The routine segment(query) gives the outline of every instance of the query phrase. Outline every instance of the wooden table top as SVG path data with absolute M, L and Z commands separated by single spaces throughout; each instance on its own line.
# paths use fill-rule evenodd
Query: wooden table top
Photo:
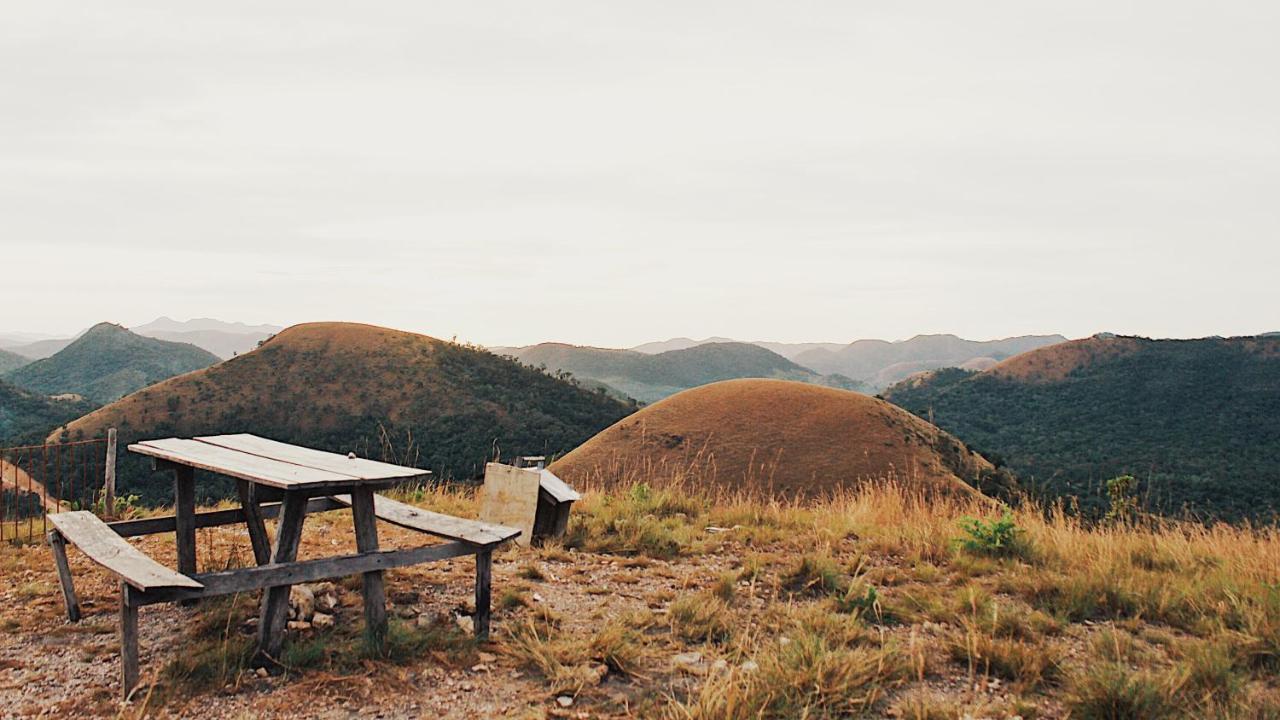
M 127 446 L 130 451 L 162 460 L 286 490 L 348 489 L 358 486 L 384 487 L 426 479 L 431 473 L 426 470 L 390 464 L 288 444 L 249 434 L 232 434 L 191 438 L 171 438 L 141 441 Z

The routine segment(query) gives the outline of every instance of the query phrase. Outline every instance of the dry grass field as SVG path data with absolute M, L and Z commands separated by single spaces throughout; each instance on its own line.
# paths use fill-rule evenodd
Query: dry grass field
M 336 628 L 293 633 L 284 659 L 290 673 L 261 679 L 242 662 L 251 637 L 240 630 L 255 608 L 251 596 L 192 608 L 147 607 L 142 616 L 145 690 L 123 708 L 117 701 L 113 590 L 105 575 L 74 554 L 73 566 L 89 604 L 80 626 L 65 623 L 48 552 L 40 546 L 6 546 L 0 553 L 0 569 L 9 581 L 0 592 L 0 705 L 6 715 L 200 716 L 379 717 L 910 718 L 1280 718 L 1280 532 L 1274 529 L 1142 520 L 1089 527 L 1055 510 L 1022 506 L 1004 517 L 987 502 L 966 497 L 930 497 L 895 483 L 862 486 L 802 505 L 731 494 L 708 495 L 653 479 L 646 483 L 585 494 L 564 541 L 529 550 L 508 549 L 495 557 L 495 627 L 492 642 L 478 647 L 458 626 L 455 614 L 469 602 L 472 565 L 468 559 L 388 573 L 395 628 L 389 657 L 371 657 L 361 644 L 358 583 L 340 583 Z M 309 518 L 303 556 L 334 552 L 350 538 L 348 516 L 336 512 Z M 208 568 L 246 562 L 252 556 L 239 532 L 201 530 L 201 565 Z M 406 499 L 443 511 L 473 516 L 474 498 L 463 490 L 406 492 Z M 142 545 L 159 558 L 172 558 L 171 538 L 148 538 Z M 384 543 L 402 543 L 408 536 L 387 528 Z

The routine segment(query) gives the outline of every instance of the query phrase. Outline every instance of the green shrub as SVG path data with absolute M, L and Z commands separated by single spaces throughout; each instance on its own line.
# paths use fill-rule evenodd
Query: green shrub
M 976 554 L 998 557 L 1007 557 L 1021 554 L 1024 548 L 1020 539 L 1022 531 L 1016 524 L 1010 512 L 1006 511 L 999 519 L 990 521 L 965 516 L 958 523 L 965 536 L 956 540 L 957 545 L 965 551 Z

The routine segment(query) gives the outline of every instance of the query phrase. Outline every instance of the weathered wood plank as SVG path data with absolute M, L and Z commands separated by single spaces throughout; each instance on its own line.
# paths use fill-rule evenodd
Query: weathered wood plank
M 165 461 L 197 468 L 220 474 L 286 489 L 342 487 L 361 481 L 353 476 L 273 460 L 189 439 L 169 438 L 157 440 L 149 440 L 129 445 L 129 450 Z
M 322 581 L 378 570 L 386 570 L 473 554 L 477 552 L 477 546 L 462 542 L 452 542 L 403 550 L 388 550 L 281 564 L 277 564 L 200 574 L 193 577 L 204 586 L 198 590 L 162 588 L 135 594 L 140 604 L 150 604 L 247 592 L 264 588 Z
M 473 619 L 473 631 L 477 639 L 484 641 L 488 640 L 490 627 L 491 597 L 492 550 L 486 549 L 476 554 L 475 612 Z
M 194 486 L 194 469 L 186 466 L 175 466 L 174 471 L 175 522 L 177 561 L 177 568 L 180 573 L 190 575 L 196 573 L 196 530 L 194 522 L 195 509 Z
M 259 624 L 258 653 L 274 663 L 283 644 L 284 627 L 286 622 L 290 589 L 288 585 L 270 587 L 265 593 L 262 601 Z M 288 492 L 284 498 L 272 553 L 272 564 L 288 564 L 295 560 L 301 536 L 306 506 L 306 497 L 298 492 Z
M 289 444 L 249 434 L 233 434 L 227 435 L 195 437 L 197 441 L 279 461 L 342 474 L 367 480 L 394 479 L 401 481 L 424 480 L 430 476 L 430 471 L 391 464 Z
M 374 570 L 362 574 L 364 608 L 366 625 L 366 638 L 370 647 L 378 649 L 380 653 L 385 649 L 387 629 L 387 621 L 384 582 L 382 570 Z M 374 508 L 374 495 L 371 489 L 357 488 L 352 491 L 352 509 L 357 548 L 361 553 L 369 553 L 378 551 L 377 520 Z
M 241 504 L 241 509 L 248 532 L 256 563 L 261 566 L 269 563 L 271 559 L 271 543 L 266 530 L 260 504 L 256 498 L 255 485 L 246 480 L 236 479 L 237 488 Z
M 60 531 L 53 530 L 48 533 L 48 540 L 54 557 L 64 601 L 64 605 L 70 622 L 78 622 L 81 617 L 81 611 L 75 591 L 73 579 L 70 570 L 66 552 L 66 542 Z
M 107 523 L 121 537 L 131 537 L 170 532 L 174 532 L 176 528 L 176 518 L 171 515 Z M 194 514 L 195 528 L 215 527 L 239 523 L 245 521 L 242 509 L 233 509 L 201 512 Z M 311 498 L 307 505 L 307 514 L 349 508 L 348 504 L 339 503 L 330 497 Z M 280 508 L 280 502 L 260 504 L 260 514 L 265 519 L 272 519 L 278 516 Z M 260 485 L 255 489 L 262 489 Z
M 378 518 L 392 524 L 452 540 L 458 540 L 484 546 L 500 543 L 520 535 L 519 529 L 437 513 L 396 501 L 381 495 L 374 495 L 374 509 Z M 350 506 L 351 498 L 347 495 L 335 495 L 331 498 L 341 504 Z
M 200 588 L 200 582 L 165 567 L 143 554 L 118 535 L 108 526 L 88 511 L 73 511 L 48 516 L 49 521 L 65 539 L 73 544 L 92 560 L 118 575 L 130 585 L 140 590 L 177 587 Z
M 132 601 L 130 586 L 121 581 L 119 602 L 120 612 L 119 637 L 121 657 L 122 697 L 127 700 L 138 683 L 139 673 L 138 605 Z
M 557 502 L 574 502 L 581 499 L 581 495 L 570 486 L 549 470 L 543 468 L 539 471 L 541 490 L 547 493 Z

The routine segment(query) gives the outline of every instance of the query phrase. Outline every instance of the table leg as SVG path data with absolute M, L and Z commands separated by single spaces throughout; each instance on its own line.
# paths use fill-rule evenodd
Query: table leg
M 259 621 L 258 652 L 259 658 L 273 662 L 282 648 L 289 604 L 290 584 L 268 588 L 264 591 Z M 284 494 L 271 559 L 273 563 L 292 563 L 296 558 L 306 511 L 307 497 L 301 492 L 291 491 Z
M 363 589 L 366 629 L 366 638 L 372 647 L 380 653 L 385 651 L 387 624 L 383 571 L 371 571 L 363 574 Z M 351 492 L 353 517 L 358 552 L 374 552 L 378 550 L 378 541 L 373 493 L 370 488 L 356 488 Z
M 243 514 L 248 531 L 256 563 L 261 566 L 269 563 L 271 556 L 271 545 L 262 516 L 260 504 L 256 496 L 256 486 L 248 481 L 241 479 L 236 480 Z
M 488 640 L 490 627 L 491 599 L 492 550 L 484 550 L 476 554 L 475 613 L 473 619 L 473 631 L 476 638 L 483 642 Z
M 138 605 L 133 601 L 133 589 L 123 581 L 120 584 L 120 615 L 119 634 L 122 675 L 122 696 L 127 699 L 138 683 L 139 677 Z
M 186 575 L 196 574 L 196 551 L 194 481 L 194 469 L 187 466 L 175 466 L 175 516 L 178 571 Z

